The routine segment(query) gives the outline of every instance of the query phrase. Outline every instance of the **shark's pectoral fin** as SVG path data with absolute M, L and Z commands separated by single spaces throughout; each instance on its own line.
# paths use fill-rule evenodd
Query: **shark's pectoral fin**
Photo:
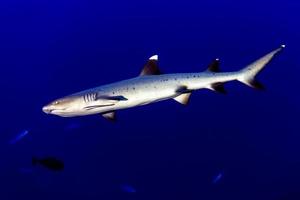
M 173 99 L 178 102 L 184 105 L 187 105 L 188 104 L 191 93 L 185 93 L 183 94 L 182 94 L 174 98 Z
M 148 60 L 140 74 L 140 76 L 149 75 L 157 75 L 161 74 L 161 71 L 159 70 L 158 63 L 158 57 L 157 55 L 153 55 L 153 56 L 148 59 L 150 60 Z
M 103 113 L 102 116 L 108 120 L 111 121 L 116 121 L 116 113 L 114 112 L 106 112 L 108 113 Z

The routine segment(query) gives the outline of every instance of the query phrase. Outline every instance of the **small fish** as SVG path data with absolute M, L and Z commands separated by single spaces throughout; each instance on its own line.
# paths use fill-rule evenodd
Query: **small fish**
M 28 135 L 29 131 L 28 130 L 24 130 L 22 131 L 15 137 L 11 140 L 10 140 L 9 144 L 15 144 L 21 140 L 27 135 Z
M 212 182 L 213 184 L 217 184 L 222 178 L 223 177 L 223 173 L 220 172 L 219 174 L 214 177 Z
M 133 186 L 126 184 L 122 184 L 120 187 L 123 192 L 130 193 L 136 193 L 137 192 L 135 188 Z
M 39 158 L 33 157 L 32 160 L 32 165 L 35 166 L 38 164 L 50 170 L 55 171 L 62 171 L 64 168 L 64 163 L 61 161 L 53 157 Z

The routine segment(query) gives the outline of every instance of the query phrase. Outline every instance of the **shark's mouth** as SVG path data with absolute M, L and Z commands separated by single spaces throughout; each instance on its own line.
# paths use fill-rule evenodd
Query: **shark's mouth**
M 89 106 L 84 107 L 85 110 L 91 110 L 99 108 L 111 106 L 116 105 L 112 103 L 112 104 L 101 105 L 97 105 Z
M 52 114 L 58 111 L 58 112 L 62 112 L 66 110 L 67 109 L 57 109 L 43 108 L 43 111 L 48 114 Z
M 53 114 L 62 113 L 66 113 L 64 112 L 68 109 L 66 108 L 62 109 L 53 109 L 48 111 L 49 114 Z

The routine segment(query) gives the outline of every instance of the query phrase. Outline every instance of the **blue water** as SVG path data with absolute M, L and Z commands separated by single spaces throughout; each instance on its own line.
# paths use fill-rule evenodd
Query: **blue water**
M 11 0 L 0 2 L 0 84 L 1 88 L 0 165 L 0 200 L 29 199 L 33 200 L 74 199 L 133 199 L 154 200 L 165 199 L 207 200 L 228 199 L 232 200 L 275 199 L 300 199 L 300 131 L 299 124 L 300 108 L 299 104 L 300 68 L 299 54 L 300 38 L 299 14 L 300 2 L 291 0 L 281 1 L 236 1 L 230 0 L 145 1 L 130 0 L 94 1 L 70 1 Z M 118 112 L 118 123 L 112 123 L 97 115 L 77 118 L 63 118 L 42 114 L 41 107 L 53 99 L 88 88 L 132 77 L 138 75 L 148 57 L 154 54 L 159 54 L 161 70 L 166 73 L 203 71 L 213 58 L 221 58 L 221 68 L 225 71 L 237 70 L 282 44 L 288 47 L 257 77 L 268 88 L 263 92 L 254 90 L 237 82 L 226 84 L 227 96 L 204 90 L 194 92 L 189 105 L 185 107 L 171 100 Z M 41 167 L 32 167 L 31 157 L 53 156 L 65 162 L 65 170 L 60 172 L 53 172 Z M 28 134 L 12 146 L 9 142 L 24 130 L 31 130 Z M 122 191 L 123 184 L 134 188 L 135 193 Z M 225 175 L 214 185 L 214 179 L 221 172 Z

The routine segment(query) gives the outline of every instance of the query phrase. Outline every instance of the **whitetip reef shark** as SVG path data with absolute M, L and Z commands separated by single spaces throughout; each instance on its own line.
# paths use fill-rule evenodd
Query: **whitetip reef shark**
M 233 81 L 237 80 L 253 88 L 261 89 L 264 87 L 254 78 L 273 58 L 277 54 L 286 46 L 282 44 L 280 47 L 267 54 L 239 71 L 229 72 L 219 72 L 219 59 L 215 59 L 208 67 L 206 71 L 198 73 L 184 73 L 162 74 L 158 67 L 158 55 L 150 57 L 140 74 L 140 76 L 133 78 L 101 86 L 86 90 L 58 99 L 43 107 L 42 110 L 46 113 L 66 117 L 84 116 L 85 115 L 100 114 L 107 119 L 111 120 L 115 120 L 115 112 L 118 110 L 134 107 L 169 99 L 173 99 L 182 104 L 187 104 L 190 96 L 193 91 L 201 89 L 208 89 L 222 93 L 226 92 L 223 86 L 225 82 Z

